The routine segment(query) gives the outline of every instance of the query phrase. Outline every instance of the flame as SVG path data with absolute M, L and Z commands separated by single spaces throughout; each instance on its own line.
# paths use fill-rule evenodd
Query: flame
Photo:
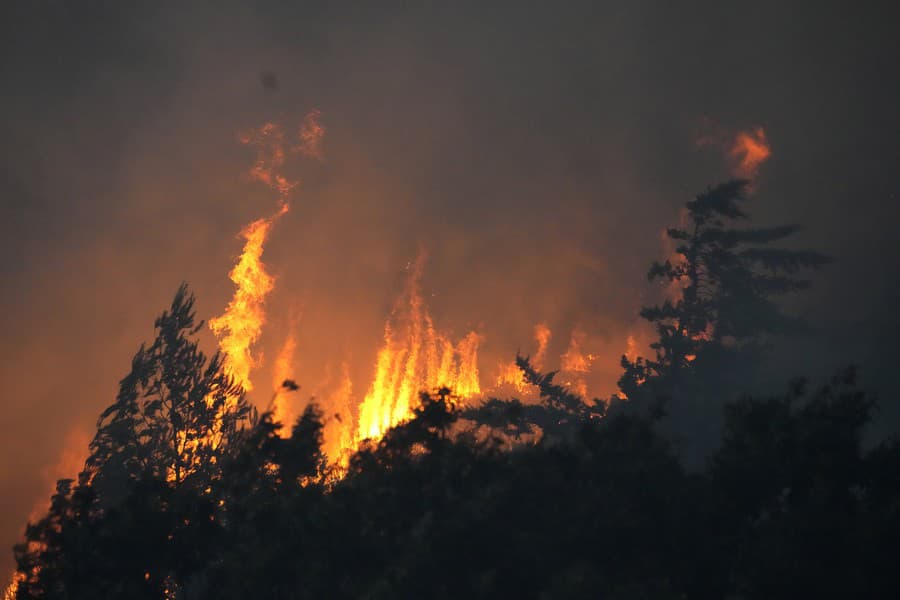
M 581 347 L 586 334 L 577 328 L 572 331 L 569 345 L 565 353 L 561 357 L 561 370 L 565 372 L 574 373 L 586 373 L 590 371 L 591 364 L 596 357 L 591 354 L 583 354 Z
M 342 373 L 339 385 L 329 396 L 327 404 L 334 413 L 332 419 L 327 419 L 323 433 L 324 443 L 324 450 L 330 461 L 340 468 L 346 468 L 351 453 L 355 450 L 353 430 L 353 419 L 351 405 L 353 394 L 353 385 L 350 377 L 348 365 L 345 361 L 342 365 Z
M 56 462 L 53 466 L 42 469 L 42 476 L 51 492 L 43 497 L 34 504 L 28 518 L 28 522 L 35 522 L 42 518 L 49 510 L 52 496 L 55 492 L 57 481 L 66 478 L 76 479 L 78 474 L 83 470 L 85 464 L 87 451 L 91 438 L 87 432 L 79 427 L 70 430 L 65 437 L 65 443 Z M 24 573 L 14 571 L 10 581 L 0 597 L 4 600 L 14 600 L 20 585 L 27 578 Z
M 637 357 L 638 357 L 637 344 L 636 340 L 634 336 L 630 334 L 627 338 L 626 347 L 624 354 L 627 359 L 632 362 L 636 361 Z
M 256 160 L 248 175 L 251 180 L 260 182 L 278 192 L 282 202 L 299 181 L 289 180 L 279 172 L 285 162 L 285 137 L 283 129 L 279 124 L 269 122 L 259 128 L 242 133 L 239 137 L 241 143 L 256 148 Z
M 17 571 L 12 574 L 10 583 L 5 589 L 2 596 L 2 600 L 15 600 L 19 586 L 25 579 L 25 575 Z
M 284 425 L 279 431 L 279 435 L 286 438 L 290 436 L 290 429 L 296 417 L 289 402 L 288 391 L 283 386 L 284 382 L 293 378 L 294 366 L 294 356 L 296 348 L 296 341 L 292 333 L 287 335 L 275 362 L 272 384 L 275 391 L 272 404 L 273 420 Z
M 702 118 L 695 136 L 695 143 L 697 147 L 713 147 L 723 152 L 731 163 L 731 174 L 735 177 L 752 180 L 757 176 L 760 167 L 771 155 L 771 150 L 764 127 L 759 126 L 745 130 L 734 132 L 718 125 L 708 118 Z
M 481 338 L 476 332 L 469 332 L 455 347 L 445 335 L 437 331 L 421 297 L 419 282 L 424 258 L 421 254 L 410 272 L 403 298 L 406 302 L 399 305 L 385 325 L 383 344 L 377 355 L 372 384 L 360 407 L 355 441 L 382 437 L 387 429 L 410 418 L 421 390 L 448 386 L 461 400 L 481 393 L 477 363 L 477 353 Z
M 496 387 L 500 388 L 508 386 L 514 388 L 517 392 L 522 393 L 527 389 L 529 385 L 520 369 L 513 360 L 512 362 L 506 363 L 499 364 L 499 374 L 496 379 Z M 542 369 L 547 352 L 549 341 L 552 335 L 550 328 L 544 323 L 539 323 L 534 326 L 534 338 L 537 344 L 537 351 L 531 359 L 531 363 L 534 368 L 538 370 Z
M 321 112 L 318 110 L 311 110 L 305 117 L 299 132 L 300 145 L 294 150 L 309 157 L 315 158 L 319 160 L 323 160 L 322 142 L 325 134 L 325 128 L 320 123 Z
M 592 364 L 598 357 L 592 354 L 585 354 L 582 349 L 585 333 L 576 327 L 571 334 L 569 346 L 566 351 L 561 357 L 561 371 L 570 376 L 570 380 L 566 382 L 577 394 L 583 397 L 587 397 L 587 384 L 584 376 L 591 371 Z
M 547 350 L 551 336 L 551 331 L 547 325 L 543 323 L 537 323 L 534 328 L 534 337 L 538 344 L 538 348 L 533 360 L 533 365 L 538 369 L 543 368 L 543 362 L 546 356 Z
M 274 287 L 274 278 L 267 273 L 261 260 L 266 240 L 272 226 L 288 209 L 288 204 L 282 204 L 278 211 L 270 217 L 254 221 L 242 230 L 241 235 L 245 240 L 243 251 L 229 277 L 236 287 L 235 293 L 224 314 L 209 320 L 209 326 L 219 339 L 219 346 L 225 357 L 224 364 L 225 371 L 246 391 L 252 391 L 253 385 L 250 377 L 251 369 L 259 363 L 250 350 L 260 336 L 265 319 L 264 301 Z
M 456 345 L 456 352 L 458 359 L 458 366 L 455 379 L 451 387 L 454 393 L 463 398 L 473 397 L 481 393 L 478 366 L 478 351 L 482 337 L 472 330 Z M 432 388 L 441 386 L 441 381 L 450 380 L 449 374 L 434 380 Z
M 528 384 L 521 370 L 513 361 L 508 363 L 501 363 L 498 365 L 499 373 L 496 378 L 496 387 L 500 388 L 508 386 L 514 388 L 517 392 L 522 393 L 527 389 Z
M 278 193 L 278 209 L 272 216 L 254 221 L 245 227 L 240 234 L 245 240 L 243 251 L 229 277 L 236 285 L 235 293 L 224 314 L 209 321 L 209 326 L 219 340 L 219 346 L 225 357 L 225 371 L 248 392 L 254 388 L 249 374 L 258 363 L 251 350 L 260 335 L 265 322 L 264 301 L 274 287 L 274 278 L 267 273 L 261 259 L 265 243 L 273 224 L 289 210 L 288 195 L 299 184 L 299 180 L 291 180 L 282 174 L 286 155 L 286 142 L 283 128 L 278 124 L 269 122 L 257 129 L 248 131 L 239 136 L 240 142 L 256 149 L 256 159 L 248 174 L 251 180 L 261 182 Z M 299 132 L 300 144 L 292 149 L 321 159 L 321 144 L 325 129 L 319 123 L 321 112 L 313 109 L 305 117 Z
M 755 177 L 761 165 L 769 158 L 771 151 L 764 128 L 758 127 L 750 130 L 738 132 L 735 137 L 729 153 L 732 158 L 737 161 L 733 171 L 736 176 L 746 179 L 751 179 Z

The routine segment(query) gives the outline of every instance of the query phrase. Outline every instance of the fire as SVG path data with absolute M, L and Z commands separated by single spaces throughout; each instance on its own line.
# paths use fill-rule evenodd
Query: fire
M 637 343 L 634 335 L 628 335 L 626 345 L 626 350 L 624 354 L 627 359 L 633 362 L 637 359 L 638 356 Z
M 538 344 L 538 348 L 533 360 L 533 366 L 538 369 L 542 368 L 551 336 L 551 331 L 547 325 L 543 323 L 540 323 L 534 326 L 534 337 Z
M 584 332 L 577 328 L 572 331 L 569 345 L 566 351 L 561 357 L 561 371 L 569 376 L 570 380 L 566 382 L 580 396 L 587 397 L 587 384 L 584 376 L 591 371 L 592 364 L 598 357 L 593 354 L 586 354 L 582 349 L 585 336 Z
M 571 334 L 569 346 L 561 358 L 561 368 L 563 372 L 578 373 L 586 373 L 590 371 L 591 364 L 596 357 L 590 354 L 584 354 L 581 349 L 582 344 L 585 336 L 584 332 L 576 328 Z
M 275 391 L 272 403 L 273 417 L 274 421 L 285 425 L 279 432 L 282 437 L 290 437 L 290 428 L 296 417 L 289 403 L 289 399 L 287 395 L 291 390 L 285 389 L 284 382 L 293 379 L 294 356 L 296 348 L 296 341 L 293 334 L 289 334 L 283 344 L 275 362 L 272 384 Z
M 12 574 L 10 583 L 3 592 L 2 600 L 15 600 L 19 586 L 25 580 L 25 575 L 17 571 Z
M 496 386 L 499 388 L 510 386 L 520 393 L 522 393 L 528 388 L 528 384 L 524 377 L 525 376 L 513 360 L 512 362 L 499 365 L 500 372 L 496 379 Z M 537 351 L 531 359 L 531 363 L 534 368 L 538 370 L 542 369 L 546 356 L 550 338 L 552 334 L 550 328 L 544 323 L 539 323 L 534 326 L 534 338 L 537 344 Z
M 251 348 L 260 336 L 265 319 L 264 301 L 274 287 L 274 279 L 266 271 L 261 259 L 265 243 L 272 226 L 288 209 L 288 204 L 283 204 L 274 215 L 251 223 L 240 232 L 246 242 L 241 255 L 228 277 L 236 284 L 235 293 L 224 314 L 209 320 L 209 326 L 219 339 L 219 345 L 225 357 L 224 368 L 245 391 L 253 390 L 250 372 L 258 362 L 252 354 Z
M 457 344 L 456 349 L 458 360 L 458 366 L 452 388 L 455 393 L 464 398 L 472 397 L 481 393 L 478 365 L 478 350 L 482 337 L 472 330 Z M 441 376 L 435 383 L 439 384 L 431 387 L 439 387 L 441 381 L 448 378 L 449 374 Z
M 91 438 L 85 430 L 77 427 L 70 430 L 67 434 L 63 448 L 55 464 L 51 467 L 42 469 L 42 475 L 48 488 L 55 491 L 57 481 L 64 478 L 76 478 L 85 466 L 86 452 Z M 0 599 L 5 600 L 14 600 L 20 585 L 26 580 L 26 575 L 16 570 L 12 576 Z M 36 522 L 44 516 L 50 507 L 49 499 L 53 492 L 35 503 L 28 518 L 28 522 Z
M 748 131 L 737 132 L 729 153 L 732 158 L 737 162 L 734 168 L 734 174 L 745 179 L 751 179 L 755 177 L 761 165 L 769 158 L 771 151 L 764 128 L 758 127 Z
M 476 357 L 481 337 L 475 332 L 470 332 L 456 346 L 443 334 L 437 331 L 422 299 L 419 286 L 423 261 L 421 255 L 411 270 L 401 302 L 385 325 L 383 344 L 377 355 L 373 382 L 360 407 L 356 436 L 357 441 L 381 437 L 387 429 L 410 418 L 420 391 L 446 386 L 462 399 L 478 395 L 481 391 Z
M 499 373 L 496 379 L 496 387 L 500 388 L 510 386 L 520 393 L 524 392 L 527 388 L 527 383 L 521 370 L 514 362 L 498 364 Z
M 331 462 L 340 466 L 346 466 L 350 455 L 354 451 L 353 419 L 351 407 L 353 396 L 353 385 L 350 377 L 348 365 L 345 361 L 342 365 L 342 373 L 340 382 L 335 390 L 329 395 L 327 405 L 334 411 L 330 418 L 327 418 L 323 434 L 324 442 L 324 450 Z
M 322 143 L 326 129 L 320 123 L 321 112 L 317 110 L 312 110 L 305 117 L 299 132 L 300 145 L 295 150 L 307 156 L 321 160 L 323 159 Z
M 240 136 L 239 141 L 256 149 L 256 159 L 248 174 L 251 180 L 261 182 L 278 193 L 278 209 L 272 216 L 253 221 L 240 232 L 246 243 L 237 263 L 228 276 L 236 286 L 235 293 L 224 314 L 209 321 L 210 327 L 219 340 L 219 346 L 225 357 L 225 370 L 246 391 L 252 391 L 251 371 L 260 362 L 252 355 L 252 347 L 260 336 L 265 320 L 264 301 L 274 287 L 274 278 L 268 274 L 261 259 L 267 238 L 274 223 L 288 211 L 288 195 L 300 182 L 289 179 L 282 173 L 288 149 L 321 159 L 321 145 L 325 130 L 319 123 L 321 113 L 316 109 L 307 114 L 298 134 L 301 143 L 293 148 L 287 146 L 283 128 L 277 123 L 267 123 L 257 129 L 246 132 Z
M 695 138 L 696 147 L 713 147 L 723 152 L 730 163 L 732 176 L 752 180 L 757 176 L 760 167 L 771 155 L 771 150 L 764 127 L 760 126 L 745 130 L 734 132 L 717 125 L 711 119 L 703 118 Z
M 266 123 L 260 128 L 243 133 L 238 137 L 243 144 L 255 147 L 257 155 L 253 166 L 247 174 L 252 181 L 257 181 L 277 191 L 283 202 L 289 193 L 299 182 L 289 180 L 279 172 L 285 163 L 285 136 L 282 127 L 275 123 Z

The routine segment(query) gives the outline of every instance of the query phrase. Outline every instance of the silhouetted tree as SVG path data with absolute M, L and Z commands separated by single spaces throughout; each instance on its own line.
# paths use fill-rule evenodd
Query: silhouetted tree
M 214 492 L 219 499 L 218 519 L 223 527 L 221 541 L 210 549 L 206 571 L 188 585 L 196 594 L 201 589 L 206 596 L 221 599 L 257 597 L 279 598 L 288 597 L 307 597 L 303 574 L 314 577 L 316 563 L 322 559 L 321 545 L 325 542 L 326 523 L 320 522 L 320 501 L 324 492 L 324 456 L 321 449 L 323 427 L 320 410 L 310 403 L 294 425 L 289 438 L 278 436 L 281 424 L 273 422 L 271 413 L 264 413 L 223 468 L 223 475 Z M 324 593 L 312 597 L 328 596 Z
M 623 373 L 618 386 L 630 397 L 636 395 L 639 386 L 654 378 L 677 376 L 683 370 L 703 361 L 710 352 L 728 347 L 739 347 L 758 338 L 760 334 L 786 332 L 797 326 L 800 321 L 785 314 L 774 301 L 774 297 L 808 287 L 808 282 L 795 276 L 802 269 L 819 267 L 829 262 L 830 258 L 820 253 L 771 247 L 772 243 L 785 239 L 800 230 L 796 224 L 764 228 L 733 228 L 732 222 L 748 218 L 741 205 L 747 200 L 747 180 L 733 180 L 709 189 L 686 204 L 687 223 L 681 227 L 667 229 L 667 236 L 675 242 L 678 259 L 654 263 L 647 274 L 650 280 L 661 279 L 680 294 L 676 300 L 668 298 L 660 305 L 644 307 L 640 316 L 654 324 L 659 338 L 650 346 L 656 351 L 653 358 L 622 359 Z
M 900 538 L 900 442 L 891 439 L 866 453 L 861 436 L 875 406 L 850 369 L 811 394 L 799 380 L 784 395 L 743 399 L 726 405 L 720 448 L 702 469 L 688 472 L 656 416 L 634 411 L 607 411 L 605 402 L 589 404 L 520 357 L 516 359 L 527 380 L 539 388 L 541 401 L 532 404 L 494 399 L 466 409 L 448 388 L 422 394 L 410 418 L 357 450 L 345 471 L 329 471 L 322 449 L 322 413 L 311 403 L 284 438 L 269 412 L 251 419 L 245 404 L 206 398 L 236 393 L 213 360 L 206 364 L 195 345 L 192 300 L 183 288 L 157 323 L 159 339 L 139 353 L 114 405 L 101 417 L 89 465 L 76 482 L 61 479 L 47 514 L 27 527 L 25 540 L 14 549 L 21 581 L 16 599 L 173 598 L 178 600 L 268 598 L 615 598 L 894 598 L 900 595 L 894 564 Z M 212 446 L 181 455 L 178 435 Z M 228 428 L 215 424 L 223 413 L 232 415 Z
M 194 336 L 202 325 L 195 322 L 194 299 L 182 284 L 169 307 L 155 322 L 157 337 L 149 347 L 143 345 L 133 359 L 131 372 L 123 379 L 115 402 L 101 414 L 84 471 L 75 486 L 73 480 L 60 480 L 47 516 L 28 526 L 24 543 L 16 547 L 18 570 L 26 576 L 18 591 L 17 598 L 95 598 L 106 597 L 159 598 L 166 589 L 173 592 L 206 562 L 204 547 L 216 540 L 213 488 L 220 478 L 222 466 L 244 437 L 243 424 L 251 420 L 251 410 L 241 391 L 224 372 L 219 354 L 207 361 Z
M 872 559 L 867 522 L 870 514 L 869 499 L 872 482 L 866 480 L 866 459 L 862 451 L 862 427 L 869 421 L 874 404 L 871 398 L 855 385 L 855 371 L 851 369 L 835 377 L 830 384 L 808 395 L 804 381 L 797 381 L 786 395 L 760 399 L 744 399 L 726 407 L 726 427 L 722 448 L 714 455 L 710 471 L 712 486 L 722 495 L 722 508 L 732 521 L 727 527 L 738 536 L 731 576 L 737 592 L 747 598 L 793 598 L 804 596 L 820 598 L 879 597 L 885 579 L 874 585 L 868 579 L 876 574 L 883 578 L 885 573 L 868 564 Z
M 489 398 L 477 406 L 466 408 L 461 415 L 480 425 L 485 425 L 502 435 L 518 440 L 522 435 L 538 432 L 552 441 L 571 437 L 584 420 L 601 418 L 606 415 L 607 403 L 595 398 L 590 404 L 573 392 L 570 387 L 555 383 L 556 371 L 542 373 L 533 367 L 528 356 L 516 355 L 515 363 L 522 373 L 525 381 L 538 389 L 540 404 L 524 404 L 516 399 L 508 400 Z
M 96 435 L 90 445 L 91 453 L 87 461 L 87 469 L 93 476 L 95 485 L 110 492 L 124 483 L 148 477 L 159 480 L 169 479 L 178 484 L 190 476 L 198 476 L 201 487 L 216 476 L 216 470 L 252 411 L 241 390 L 224 371 L 222 356 L 217 352 L 209 361 L 199 347 L 195 335 L 204 324 L 195 322 L 194 297 L 183 284 L 178 290 L 170 307 L 155 322 L 157 337 L 149 347 L 142 346 L 133 358 L 131 372 L 122 380 L 116 401 L 101 414 Z

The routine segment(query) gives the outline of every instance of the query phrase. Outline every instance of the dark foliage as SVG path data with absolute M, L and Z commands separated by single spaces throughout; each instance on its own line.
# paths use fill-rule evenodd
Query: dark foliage
M 792 332 L 802 325 L 801 321 L 784 313 L 773 300 L 779 296 L 807 288 L 808 282 L 796 277 L 802 269 L 819 268 L 832 260 L 818 252 L 770 247 L 772 243 L 784 240 L 799 230 L 797 224 L 762 228 L 733 228 L 731 223 L 749 217 L 743 209 L 749 181 L 733 180 L 709 189 L 686 204 L 686 223 L 680 227 L 666 229 L 667 237 L 676 244 L 674 257 L 651 265 L 648 274 L 650 280 L 661 280 L 677 294 L 658 305 L 643 307 L 640 315 L 655 326 L 659 339 L 650 346 L 656 351 L 653 358 L 621 359 L 624 372 L 619 384 L 624 394 L 634 397 L 659 388 L 680 384 L 685 377 L 684 371 L 698 371 L 711 362 L 713 370 L 722 368 L 722 356 L 753 345 L 763 334 Z
M 569 598 L 660 599 L 900 597 L 894 562 L 900 548 L 900 441 L 888 441 L 866 452 L 860 439 L 876 405 L 858 386 L 852 369 L 811 393 L 807 382 L 797 381 L 782 395 L 746 398 L 725 405 L 717 449 L 700 469 L 687 470 L 672 439 L 661 432 L 660 419 L 688 409 L 697 364 L 716 365 L 711 347 L 725 348 L 724 338 L 747 339 L 755 332 L 730 313 L 729 302 L 765 307 L 773 290 L 797 287 L 789 281 L 756 274 L 751 263 L 787 272 L 823 261 L 818 255 L 742 248 L 748 242 L 763 244 L 789 234 L 794 228 L 740 231 L 722 228 L 722 219 L 744 216 L 737 203 L 745 183 L 733 181 L 689 203 L 694 229 L 669 233 L 683 242 L 688 266 L 656 265 L 667 278 L 689 277 L 684 301 L 644 311 L 659 326 L 660 340 L 655 361 L 627 364 L 636 390 L 652 382 L 652 398 L 679 397 L 662 409 L 658 401 L 635 411 L 596 401 L 588 403 L 519 356 L 516 364 L 540 393 L 539 403 L 494 399 L 464 407 L 448 388 L 424 394 L 411 419 L 358 449 L 344 468 L 329 466 L 322 452 L 322 413 L 311 403 L 284 438 L 269 413 L 256 417 L 222 370 L 219 356 L 206 360 L 194 339 L 193 299 L 183 287 L 157 322 L 157 340 L 139 351 L 113 405 L 101 414 L 88 462 L 77 480 L 60 480 L 47 515 L 26 527 L 25 540 L 14 549 L 21 581 L 17 599 L 167 598 L 190 599 L 303 598 Z M 712 331 L 698 343 L 693 334 Z
M 780 335 L 804 333 L 809 326 L 799 318 L 785 313 L 777 301 L 784 295 L 807 288 L 809 282 L 798 277 L 803 270 L 816 269 L 830 262 L 832 258 L 813 251 L 773 247 L 799 231 L 799 225 L 737 228 L 736 222 L 750 218 L 744 209 L 749 181 L 734 180 L 710 188 L 686 204 L 681 226 L 667 229 L 667 238 L 675 245 L 671 258 L 651 265 L 647 278 L 663 282 L 667 297 L 658 305 L 642 307 L 640 315 L 656 329 L 657 338 L 651 345 L 654 357 L 621 358 L 623 372 L 618 385 L 629 400 L 626 406 L 610 406 L 611 410 L 627 410 L 660 416 L 659 429 L 677 441 L 680 455 L 691 468 L 701 468 L 722 435 L 722 407 L 749 391 L 758 391 L 757 381 L 764 378 L 766 348 Z
M 799 382 L 782 395 L 729 404 L 722 445 L 703 472 L 687 474 L 651 418 L 621 413 L 595 419 L 584 404 L 555 409 L 567 415 L 568 433 L 506 448 L 499 439 L 519 427 L 539 428 L 528 415 L 548 416 L 515 402 L 491 401 L 479 409 L 460 410 L 447 389 L 425 395 L 412 420 L 389 431 L 382 439 L 357 452 L 342 479 L 331 478 L 320 451 L 321 414 L 311 405 L 286 438 L 278 437 L 279 425 L 265 415 L 240 439 L 208 490 L 152 478 L 132 481 L 116 505 L 97 510 L 97 490 L 88 482 L 61 481 L 47 517 L 28 527 L 28 544 L 41 543 L 40 554 L 18 547 L 19 568 L 30 575 L 18 598 L 419 598 L 596 598 L 700 598 L 895 597 L 900 591 L 893 564 L 900 534 L 899 444 L 892 440 L 864 453 L 859 439 L 875 405 L 856 385 L 851 371 L 811 394 Z M 479 426 L 490 426 L 496 435 L 481 439 L 470 434 Z

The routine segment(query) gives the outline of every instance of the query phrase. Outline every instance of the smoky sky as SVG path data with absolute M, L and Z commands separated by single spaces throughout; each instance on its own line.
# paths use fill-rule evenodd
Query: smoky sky
M 382 328 L 405 278 L 404 267 L 423 247 L 428 255 L 422 290 L 439 327 L 458 337 L 473 328 L 483 334 L 482 375 L 501 359 L 532 350 L 531 327 L 545 321 L 554 331 L 550 355 L 560 355 L 576 325 L 605 358 L 604 382 L 615 382 L 617 354 L 638 322 L 637 308 L 654 294 L 644 275 L 649 262 L 660 257 L 662 228 L 677 222 L 680 205 L 730 173 L 724 150 L 696 145 L 704 127 L 732 131 L 763 126 L 773 154 L 760 171 L 749 209 L 757 223 L 797 222 L 804 228 L 793 244 L 831 253 L 838 261 L 814 277 L 813 289 L 786 301 L 815 326 L 805 338 L 781 343 L 773 380 L 803 374 L 819 378 L 847 362 L 862 364 L 864 381 L 880 393 L 882 431 L 899 417 L 893 371 L 900 291 L 896 231 L 900 126 L 900 83 L 895 72 L 900 49 L 888 3 L 856 5 L 834 2 L 349 3 L 301 2 L 134 3 L 45 1 L 4 3 L 0 134 L 2 214 L 2 380 L 5 398 L 0 418 L 1 543 L 13 544 L 27 517 L 60 472 L 67 440 L 91 435 L 97 414 L 114 399 L 117 382 L 181 280 L 192 285 L 202 319 L 221 313 L 233 289 L 226 275 L 241 247 L 236 235 L 247 222 L 273 212 L 272 195 L 243 176 L 253 159 L 237 133 L 273 120 L 295 128 L 309 109 L 320 109 L 326 130 L 323 161 L 300 161 L 290 167 L 301 180 L 289 213 L 275 226 L 264 258 L 277 281 L 260 350 L 269 358 L 290 330 L 298 336 L 297 373 L 304 396 L 323 394 L 344 361 L 350 364 L 356 398 L 364 395 Z

